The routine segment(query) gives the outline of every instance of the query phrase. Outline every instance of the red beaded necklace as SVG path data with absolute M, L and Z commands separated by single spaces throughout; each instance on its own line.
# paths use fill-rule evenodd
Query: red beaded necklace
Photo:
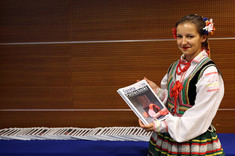
M 176 81 L 173 88 L 171 89 L 170 96 L 173 97 L 174 97 L 174 114 L 176 114 L 177 106 L 177 102 L 178 96 L 180 92 L 183 88 L 183 86 L 180 81 Z M 191 60 L 190 62 L 182 62 L 182 59 L 180 59 L 176 69 L 176 73 L 179 75 L 186 71 L 187 71 L 191 64 Z M 182 68 L 181 68 L 181 64 L 185 65 L 182 70 Z
M 183 86 L 181 82 L 180 81 L 176 81 L 173 88 L 171 89 L 170 96 L 173 97 L 174 97 L 174 112 L 172 113 L 176 114 L 177 108 L 177 102 L 178 96 L 180 92 L 183 88 Z M 184 72 L 187 71 L 191 64 L 191 60 L 190 62 L 182 62 L 182 59 L 180 59 L 176 69 L 176 73 L 179 75 L 180 75 Z M 181 64 L 186 65 L 182 68 L 181 69 Z
M 176 69 L 176 73 L 179 75 L 186 71 L 187 71 L 191 64 L 191 60 L 190 62 L 182 62 L 182 60 L 180 59 Z M 185 65 L 182 70 L 181 65 L 181 64 Z

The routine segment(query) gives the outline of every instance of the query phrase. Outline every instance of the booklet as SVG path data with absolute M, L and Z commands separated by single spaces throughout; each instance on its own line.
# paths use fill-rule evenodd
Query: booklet
M 118 89 L 117 91 L 119 94 L 132 110 L 136 115 L 142 122 L 143 124 L 147 125 L 157 119 L 158 120 L 163 120 L 165 116 L 169 111 L 158 97 L 150 86 L 144 78 L 143 80 L 139 81 L 136 83 L 126 87 Z

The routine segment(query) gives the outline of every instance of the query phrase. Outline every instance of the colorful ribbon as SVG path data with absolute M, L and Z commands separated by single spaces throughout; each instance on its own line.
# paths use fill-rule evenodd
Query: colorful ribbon
M 173 97 L 174 97 L 174 114 L 176 114 L 177 105 L 177 101 L 179 93 L 183 88 L 183 85 L 178 81 L 176 81 L 173 88 L 171 89 L 170 96 Z

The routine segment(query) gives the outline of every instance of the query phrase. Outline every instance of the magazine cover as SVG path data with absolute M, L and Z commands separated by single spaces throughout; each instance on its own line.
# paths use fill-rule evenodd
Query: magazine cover
M 132 110 L 142 122 L 143 124 L 147 125 L 157 119 L 160 120 L 164 119 L 165 115 L 169 112 L 162 102 L 157 96 L 149 85 L 145 79 L 142 80 L 136 83 L 126 87 L 118 89 L 117 91 L 119 94 L 129 106 Z

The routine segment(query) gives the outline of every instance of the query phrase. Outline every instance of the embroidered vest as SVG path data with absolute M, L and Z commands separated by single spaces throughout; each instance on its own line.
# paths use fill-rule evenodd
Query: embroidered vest
M 215 63 L 208 57 L 206 57 L 198 64 L 189 76 L 188 76 L 181 82 L 183 86 L 183 88 L 180 92 L 177 101 L 176 115 L 178 116 L 182 116 L 186 110 L 190 108 L 195 104 L 196 92 L 196 85 L 198 81 L 201 77 L 206 68 L 207 68 L 210 66 L 215 66 Z M 179 62 L 179 60 L 178 60 L 171 65 L 168 71 L 168 101 L 166 106 L 170 112 L 174 115 L 174 111 L 173 110 L 175 106 L 174 105 L 174 101 L 175 101 L 174 97 L 171 97 L 170 94 L 171 89 L 174 87 L 175 81 L 176 69 Z

